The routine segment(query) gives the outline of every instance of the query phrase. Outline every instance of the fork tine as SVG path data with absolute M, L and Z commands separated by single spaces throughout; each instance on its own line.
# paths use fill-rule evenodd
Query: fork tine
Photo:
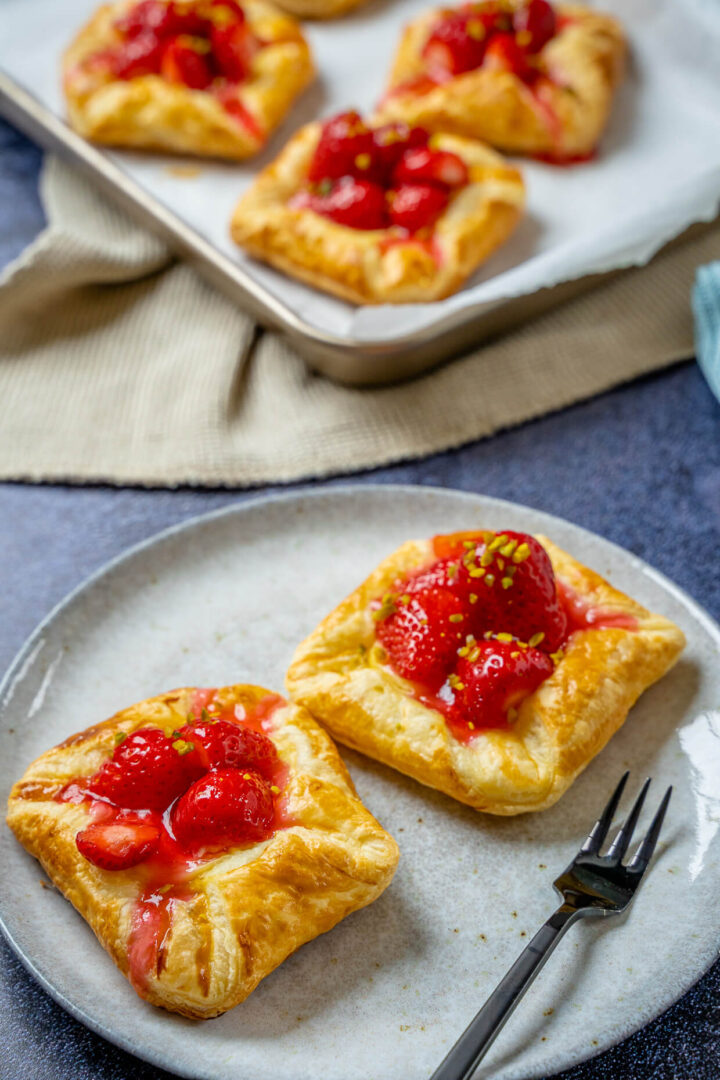
M 646 870 L 655 849 L 672 793 L 673 788 L 669 785 L 647 833 L 638 850 L 629 865 L 629 869 L 642 873 Z
M 599 850 L 606 837 L 611 823 L 623 793 L 629 774 L 629 769 L 621 778 L 614 792 L 599 818 L 594 825 L 581 849 L 582 853 L 596 854 Z
M 607 853 L 610 858 L 622 859 L 629 845 L 634 831 L 651 781 L 651 777 L 647 777 L 628 817 L 618 832 Z

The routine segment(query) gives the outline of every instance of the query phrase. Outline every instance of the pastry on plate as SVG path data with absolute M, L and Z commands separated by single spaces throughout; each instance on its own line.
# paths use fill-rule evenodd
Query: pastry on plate
M 512 232 L 525 205 L 522 175 L 479 141 L 440 132 L 430 136 L 423 129 L 399 123 L 370 126 L 353 110 L 301 129 L 238 202 L 231 224 L 232 238 L 252 255 L 317 288 L 358 304 L 436 301 L 453 293 Z
M 11 791 L 7 821 L 17 837 L 86 920 L 140 996 L 171 1011 L 198 1018 L 214 1017 L 239 1003 L 294 950 L 377 898 L 391 881 L 398 859 L 397 845 L 363 806 L 331 740 L 304 710 L 257 686 L 238 685 L 216 690 L 180 689 L 142 702 L 78 734 L 38 758 Z
M 362 585 L 337 607 L 298 648 L 286 679 L 293 700 L 305 706 L 338 740 L 477 809 L 505 816 L 552 806 L 617 730 L 640 694 L 672 666 L 684 646 L 683 632 L 667 619 L 651 613 L 543 537 L 513 532 L 476 531 L 405 543 L 378 566 Z
M 295 99 L 315 76 L 311 52 L 296 21 L 262 0 L 122 0 L 99 8 L 66 51 L 63 61 L 63 79 L 70 123 L 77 132 L 96 143 L 239 160 L 257 153 L 286 115 Z
M 405 27 L 393 65 L 387 92 L 377 112 L 378 120 L 403 120 L 429 129 L 479 138 L 504 151 L 566 162 L 590 158 L 607 123 L 615 90 L 623 72 L 626 48 L 622 27 L 614 18 L 582 6 L 550 3 L 546 0 L 478 0 L 453 9 L 436 7 Z

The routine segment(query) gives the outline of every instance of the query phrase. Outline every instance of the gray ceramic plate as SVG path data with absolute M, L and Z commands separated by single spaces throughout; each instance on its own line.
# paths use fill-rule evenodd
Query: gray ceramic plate
M 7 937 L 29 969 L 56 999 L 92 1029 L 149 1061 L 195 1080 L 416 1080 L 427 1077 L 555 902 L 550 880 L 574 852 L 586 826 L 625 768 L 656 777 L 657 792 L 669 781 L 677 786 L 658 858 L 628 917 L 577 927 L 566 938 L 497 1043 L 480 1077 L 523 1080 L 550 1074 L 606 1048 L 666 1009 L 714 960 L 719 935 L 720 716 L 711 712 L 720 699 L 719 629 L 696 604 L 640 560 L 594 535 L 533 510 L 469 494 L 420 488 L 356 487 L 253 501 L 170 530 L 107 567 L 61 605 L 29 640 L 5 681 L 0 718 L 0 779 L 4 792 L 35 756 L 62 738 L 137 700 L 181 684 L 211 685 L 253 680 L 279 689 L 295 643 L 388 552 L 406 538 L 484 525 L 544 532 L 621 588 L 681 625 L 689 638 L 686 653 L 672 673 L 644 696 L 625 726 L 553 810 L 504 821 L 480 815 L 352 752 L 344 753 L 362 798 L 399 841 L 403 856 L 395 881 L 380 900 L 293 955 L 242 1005 L 216 1021 L 197 1023 L 154 1010 L 138 999 L 77 914 L 57 892 L 42 889 L 40 867 L 2 830 L 2 919 Z

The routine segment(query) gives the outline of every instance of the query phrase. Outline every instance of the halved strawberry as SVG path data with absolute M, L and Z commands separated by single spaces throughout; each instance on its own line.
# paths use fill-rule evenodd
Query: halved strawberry
M 509 72 L 525 82 L 532 82 L 537 76 L 537 70 L 528 62 L 527 53 L 520 47 L 512 34 L 497 34 L 491 40 L 487 48 L 483 65 L 488 70 Z
M 209 28 L 209 22 L 192 6 L 175 3 L 165 3 L 160 0 L 141 0 L 116 21 L 115 27 L 129 39 L 149 32 L 161 39 L 181 34 L 204 34 Z
M 373 146 L 372 157 L 375 174 L 372 178 L 383 184 L 389 182 L 393 170 L 405 151 L 415 147 L 426 146 L 429 134 L 421 127 L 410 127 L 403 122 L 397 121 L 380 126 L 372 131 Z
M 209 47 L 205 39 L 183 35 L 170 40 L 164 47 L 160 67 L 160 74 L 169 82 L 186 86 L 191 89 L 200 90 L 206 89 L 212 81 L 213 76 L 209 61 Z
M 346 176 L 334 184 L 329 193 L 324 195 L 306 191 L 298 193 L 290 202 L 291 207 L 299 209 L 310 209 L 340 224 L 353 228 L 364 230 L 383 229 L 387 224 L 386 203 L 384 190 L 377 184 Z
M 336 179 L 346 176 L 358 176 L 367 171 L 372 160 L 373 146 L 373 134 L 355 110 L 337 115 L 324 123 L 320 138 L 308 171 L 308 177 L 311 182 L 319 182 L 325 179 Z
M 469 176 L 467 167 L 462 159 L 452 152 L 432 149 L 427 146 L 422 146 L 405 151 L 395 168 L 392 179 L 394 185 L 428 183 L 452 188 L 465 185 L 468 181 Z
M 189 744 L 173 745 L 177 740 L 166 736 L 161 729 L 148 727 L 139 729 L 126 736 L 115 749 L 111 760 L 105 763 L 86 785 L 88 791 L 121 807 L 162 811 L 188 787 L 192 781 L 202 773 L 203 767 Z
M 467 658 L 460 659 L 454 673 L 448 680 L 458 710 L 467 723 L 477 729 L 503 726 L 514 717 L 508 710 L 517 708 L 522 699 L 535 690 L 553 672 L 553 663 L 545 653 L 533 648 L 524 648 L 516 641 L 482 640 L 475 645 Z
M 513 24 L 518 44 L 527 51 L 533 53 L 540 51 L 555 34 L 557 28 L 555 11 L 548 0 L 528 0 L 528 2 L 515 10 L 513 17 Z
M 102 869 L 113 871 L 128 869 L 142 862 L 155 852 L 160 838 L 160 826 L 153 821 L 135 820 L 117 820 L 109 822 L 93 823 L 77 834 L 76 845 L 80 853 L 91 862 Z
M 248 24 L 241 20 L 223 25 L 214 26 L 211 32 L 210 39 L 213 60 L 218 72 L 232 82 L 239 82 L 245 79 L 249 73 L 253 58 L 258 51 L 259 43 Z
M 488 34 L 492 32 L 495 16 L 471 15 L 461 10 L 442 17 L 434 26 L 423 48 L 422 54 L 428 69 L 458 75 L 463 74 L 478 67 L 483 63 L 487 42 Z
M 440 687 L 456 658 L 457 650 L 467 636 L 469 615 L 467 606 L 462 596 L 451 588 L 430 582 L 422 589 L 418 583 L 411 591 L 388 594 L 376 612 L 376 636 L 386 651 L 391 665 L 398 674 L 434 691 Z
M 392 224 L 405 229 L 412 233 L 416 232 L 423 228 L 431 227 L 446 208 L 449 198 L 447 191 L 433 184 L 403 184 L 391 193 L 390 210 L 390 219 Z
M 172 812 L 172 827 L 176 838 L 185 847 L 190 849 L 228 847 L 232 845 L 254 843 L 271 836 L 274 809 L 272 794 L 268 785 L 257 772 L 233 768 L 221 768 L 207 773 L 193 784 L 178 801 Z
M 269 780 L 277 763 L 277 753 L 271 740 L 263 734 L 229 721 L 220 719 L 216 721 L 195 721 L 182 727 L 178 733 L 179 738 L 193 746 L 202 765 L 206 769 L 230 766 L 255 770 Z
M 119 79 L 127 80 L 159 72 L 164 45 L 161 39 L 150 31 L 146 31 L 128 40 L 113 51 L 111 65 L 114 76 Z

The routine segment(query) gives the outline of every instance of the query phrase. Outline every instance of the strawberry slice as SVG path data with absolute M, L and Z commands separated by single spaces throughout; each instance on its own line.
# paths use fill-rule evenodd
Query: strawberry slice
M 268 780 L 272 780 L 272 775 L 278 761 L 277 753 L 271 740 L 264 734 L 225 720 L 196 721 L 181 728 L 178 733 L 179 738 L 192 745 L 202 766 L 206 769 L 225 767 L 235 767 L 255 770 Z
M 374 164 L 374 178 L 385 185 L 390 180 L 393 170 L 405 152 L 411 148 L 425 146 L 428 139 L 428 133 L 421 127 L 410 127 L 402 122 L 392 122 L 374 129 L 372 133 L 373 145 L 372 157 Z
M 541 50 L 556 33 L 557 25 L 555 12 L 548 0 L 530 0 L 526 4 L 516 9 L 513 16 L 513 24 L 518 44 L 528 52 L 535 53 Z
M 431 227 L 446 208 L 449 198 L 447 191 L 433 184 L 403 184 L 391 193 L 390 210 L 391 223 L 412 233 L 427 227 Z
M 167 43 L 163 51 L 160 67 L 160 74 L 169 82 L 186 86 L 191 89 L 204 90 L 211 84 L 213 76 L 208 59 L 209 46 L 204 39 L 181 34 Z
M 459 660 L 454 674 L 449 677 L 448 685 L 454 697 L 456 706 L 470 730 L 505 726 L 513 717 L 511 710 L 516 709 L 522 699 L 534 691 L 553 672 L 553 663 L 545 653 L 533 648 L 524 648 L 516 641 L 479 641 L 467 657 Z
M 90 862 L 102 869 L 112 871 L 128 869 L 142 862 L 155 852 L 160 839 L 160 826 L 152 821 L 117 820 L 109 822 L 93 823 L 76 835 L 76 845 L 80 853 Z
M 172 813 L 172 824 L 174 835 L 181 844 L 189 849 L 226 847 L 237 844 L 247 844 L 260 841 L 271 836 L 274 809 L 272 793 L 264 779 L 256 772 L 233 768 L 221 768 L 207 773 L 193 784 L 178 801 Z
M 434 184 L 450 188 L 463 186 L 468 182 L 469 176 L 467 167 L 462 159 L 457 155 L 448 151 L 430 149 L 427 145 L 407 150 L 402 156 L 393 173 L 393 185 L 425 183 Z
M 462 596 L 450 586 L 415 579 L 414 583 L 407 582 L 408 592 L 389 594 L 375 612 L 377 638 L 387 652 L 390 664 L 399 675 L 433 690 L 439 689 L 455 660 L 458 648 L 464 641 L 467 633 L 469 616 L 467 606 Z
M 308 177 L 311 182 L 319 182 L 325 179 L 336 179 L 346 176 L 361 176 L 369 171 L 372 162 L 373 146 L 373 134 L 356 111 L 350 111 L 338 115 L 327 121 L 323 126 L 320 138 L 308 171 Z
M 458 11 L 444 17 L 435 24 L 423 48 L 422 54 L 428 69 L 455 75 L 463 74 L 478 67 L 483 63 L 488 37 L 494 27 L 496 19 L 496 12 L 470 14 L 465 11 Z
M 139 77 L 159 73 L 163 50 L 163 42 L 153 32 L 147 31 L 126 41 L 113 52 L 111 63 L 112 72 L 117 79 L 130 80 Z
M 529 83 L 537 77 L 537 72 L 528 61 L 526 52 L 522 49 L 512 34 L 497 34 L 492 39 L 487 47 L 483 67 L 493 71 L 507 71 L 523 81 Z
M 307 191 L 299 192 L 291 201 L 289 205 L 296 209 L 310 209 L 340 224 L 353 228 L 364 230 L 382 229 L 387 226 L 386 203 L 384 189 L 377 184 L 368 181 L 358 180 L 348 176 L 335 183 L 327 195 L 319 195 Z
M 211 32 L 210 39 L 213 60 L 219 73 L 232 82 L 241 82 L 246 78 L 251 68 L 252 60 L 259 48 L 259 42 L 247 24 L 241 20 L 223 25 L 214 26 Z
M 193 780 L 204 771 L 191 746 L 167 736 L 159 728 L 141 728 L 130 734 L 116 747 L 112 756 L 88 782 L 87 789 L 90 793 L 108 800 L 116 805 L 133 809 L 148 809 L 162 811 L 188 787 Z

